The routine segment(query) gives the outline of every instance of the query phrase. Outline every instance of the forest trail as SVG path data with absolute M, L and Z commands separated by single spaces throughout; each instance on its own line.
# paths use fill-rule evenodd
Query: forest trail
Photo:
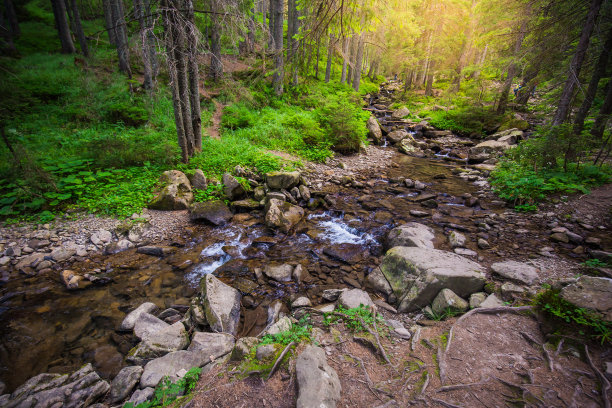
M 215 110 L 211 118 L 210 125 L 206 130 L 207 135 L 214 139 L 220 139 L 220 128 L 223 111 L 225 105 L 221 104 L 216 98 L 213 98 L 212 101 L 215 106 Z

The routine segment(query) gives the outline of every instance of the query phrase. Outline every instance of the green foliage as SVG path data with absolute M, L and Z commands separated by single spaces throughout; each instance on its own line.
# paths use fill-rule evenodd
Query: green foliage
M 325 313 L 323 323 L 326 327 L 340 322 L 344 323 L 347 328 L 355 332 L 362 332 L 367 331 L 367 327 L 364 326 L 363 322 L 368 326 L 374 326 L 375 318 L 371 309 L 361 305 L 356 308 L 346 309 L 340 305 L 335 309 L 334 314 L 330 313 Z M 382 318 L 377 315 L 376 320 L 377 324 L 383 322 Z M 379 329 L 382 327 L 382 324 L 378 325 Z M 338 316 L 339 313 L 343 316 Z
M 439 321 L 443 320 L 450 317 L 454 317 L 463 313 L 459 311 L 458 310 L 450 307 L 448 307 L 441 313 L 436 313 L 435 311 L 428 309 L 426 312 L 427 317 L 432 320 Z
M 559 325 L 559 330 L 566 330 L 572 333 L 577 333 L 581 335 L 598 339 L 603 344 L 608 343 L 612 343 L 612 323 L 606 321 L 598 314 L 590 310 L 578 307 L 561 298 L 560 291 L 549 288 L 539 293 L 534 300 L 535 305 L 547 316 Z
M 601 268 L 606 268 L 611 266 L 608 263 L 596 258 L 592 258 L 585 261 L 585 262 L 581 263 L 581 265 L 585 267 L 594 269 Z
M 438 129 L 449 130 L 460 135 L 474 137 L 481 137 L 497 127 L 501 120 L 501 116 L 497 114 L 490 108 L 486 107 L 468 106 L 451 110 L 421 111 L 420 116 L 426 115 L 430 117 L 429 123 Z
M 166 407 L 173 403 L 182 396 L 190 393 L 194 390 L 202 370 L 197 367 L 193 367 L 186 373 L 184 377 L 178 380 L 174 383 L 170 381 L 169 377 L 164 377 L 155 389 L 154 395 L 152 400 L 141 403 L 135 406 L 131 403 L 126 403 L 123 408 L 143 408 Z
M 274 344 L 279 344 L 283 346 L 286 346 L 292 342 L 299 343 L 303 341 L 310 341 L 311 337 L 312 325 L 308 324 L 309 315 L 306 315 L 301 318 L 297 324 L 293 323 L 290 329 L 273 335 L 267 335 L 263 336 L 259 344 L 259 345 Z

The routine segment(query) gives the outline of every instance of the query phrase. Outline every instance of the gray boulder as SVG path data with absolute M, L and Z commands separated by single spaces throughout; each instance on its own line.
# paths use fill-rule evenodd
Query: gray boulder
M 201 367 L 209 362 L 209 357 L 202 352 L 181 350 L 167 354 L 165 356 L 152 360 L 145 365 L 140 381 L 140 388 L 152 387 L 156 387 L 163 377 L 168 376 L 172 382 L 176 381 L 179 377 L 179 373 L 183 370 L 188 370 L 194 367 Z
M 200 169 L 196 169 L 193 174 L 192 174 L 188 177 L 191 183 L 193 189 L 204 190 L 206 190 L 208 186 L 207 180 L 202 170 Z
M 477 263 L 452 253 L 439 250 L 414 247 L 395 247 L 387 252 L 381 265 L 381 269 L 399 300 L 398 310 L 401 312 L 417 310 L 429 304 L 442 289 L 447 288 L 451 290 L 461 297 L 466 297 L 473 293 L 481 290 L 485 282 L 485 276 L 483 268 Z
M 238 324 L 240 317 L 240 305 L 241 295 L 239 291 L 225 284 L 211 274 L 208 274 L 203 277 L 200 283 L 202 302 L 207 322 L 213 331 L 221 333 L 228 333 L 236 336 Z
M 298 185 L 300 181 L 300 173 L 296 171 L 292 172 L 272 172 L 266 173 L 265 177 L 266 183 L 270 189 L 277 190 L 283 189 L 288 190 Z
M 143 313 L 139 315 L 139 316 L 134 325 L 134 335 L 141 340 L 145 340 L 149 338 L 156 332 L 166 328 L 170 326 L 169 324 L 148 313 Z
M 438 314 L 442 314 L 449 309 L 456 311 L 463 312 L 467 310 L 469 305 L 465 300 L 458 296 L 452 291 L 449 289 L 442 289 L 438 294 L 432 303 L 431 307 L 434 312 Z
M 225 196 L 227 196 L 230 201 L 238 200 L 246 196 L 246 191 L 244 187 L 237 181 L 235 177 L 234 177 L 228 173 L 224 173 L 222 179 L 224 186 L 224 192 Z
M 491 294 L 477 307 L 484 308 L 492 308 L 504 306 L 504 304 L 495 294 Z
M 298 356 L 296 364 L 296 372 L 298 387 L 298 396 L 296 408 L 334 408 L 341 397 L 341 383 L 335 370 L 328 365 L 324 350 L 315 346 L 307 346 L 305 350 Z
M 577 281 L 565 287 L 561 291 L 561 297 L 565 300 L 577 306 L 592 310 L 601 315 L 603 319 L 609 322 L 612 321 L 612 279 L 608 278 L 587 276 L 583 275 L 577 279 Z
M 190 345 L 187 350 L 190 351 L 202 353 L 210 359 L 213 360 L 217 359 L 228 354 L 233 350 L 235 343 L 234 337 L 232 335 L 223 333 L 218 333 L 196 332 L 193 337 Z
M 156 197 L 151 201 L 148 207 L 152 209 L 168 211 L 175 210 L 180 210 L 187 209 L 193 200 L 192 186 L 185 174 L 177 170 L 170 170 L 163 173 L 160 177 L 159 181 L 162 186 L 160 190 L 156 193 Z
M 392 113 L 392 117 L 400 119 L 410 115 L 410 112 L 408 108 L 407 107 L 403 107 L 401 108 L 396 110 Z
M 275 280 L 281 282 L 287 282 L 291 280 L 294 269 L 293 265 L 287 264 L 280 265 L 266 265 L 263 270 L 263 272 L 267 277 Z
M 523 283 L 528 285 L 532 285 L 537 280 L 538 276 L 537 269 L 527 264 L 515 261 L 506 261 L 504 262 L 495 263 L 490 266 L 493 272 L 505 278 Z
M 136 322 L 142 313 L 147 313 L 151 314 L 159 308 L 155 304 L 150 302 L 147 302 L 142 304 L 128 314 L 124 319 L 121 324 L 119 329 L 122 331 L 126 331 L 133 330 Z
M 368 133 L 370 137 L 374 140 L 376 144 L 380 144 L 382 141 L 382 131 L 379 124 L 377 120 L 374 116 L 370 116 L 370 117 L 367 122 Z
M 367 292 L 363 291 L 359 289 L 349 289 L 351 290 L 346 290 L 341 293 L 338 299 L 338 303 L 342 306 L 347 309 L 356 308 L 362 305 L 366 307 L 372 307 L 373 303 Z
M 275 199 L 270 199 L 266 205 L 265 223 L 270 227 L 280 229 L 282 232 L 287 233 L 292 230 L 295 225 L 303 219 L 304 215 L 304 211 L 301 207 Z
M 426 225 L 414 222 L 409 222 L 392 229 L 387 236 L 387 247 L 390 248 L 401 246 L 405 247 L 434 248 L 433 241 L 435 237 L 434 230 Z
M 222 200 L 215 200 L 211 201 L 194 203 L 190 208 L 190 217 L 191 221 L 204 222 L 217 226 L 225 225 L 233 216 L 228 206 Z
M 405 138 L 409 136 L 408 132 L 402 129 L 398 130 L 396 130 L 391 132 L 387 134 L 387 138 L 393 143 L 395 144 L 400 142 Z
M 478 292 L 472 294 L 469 299 L 469 305 L 471 309 L 479 307 L 486 299 L 487 297 L 486 293 L 482 292 Z
M 143 389 L 138 389 L 135 391 L 127 402 L 131 403 L 136 406 L 152 399 L 154 395 L 154 391 L 155 391 L 153 387 L 148 387 Z
M 449 235 L 449 244 L 450 244 L 452 248 L 461 248 L 465 246 L 466 239 L 465 235 L 462 234 L 456 231 L 452 231 Z
M 388 296 L 392 294 L 393 291 L 389 283 L 382 272 L 379 267 L 375 267 L 367 276 L 367 281 L 369 286 L 373 289 Z
M 111 384 L 109 399 L 114 404 L 123 400 L 128 396 L 140 379 L 143 369 L 141 366 L 129 366 L 122 369 L 113 380 Z
M 61 407 L 66 408 L 78 408 L 90 405 L 103 397 L 110 390 L 110 385 L 99 377 L 90 364 L 88 364 L 70 375 L 48 374 L 40 374 L 30 379 L 14 391 L 5 403 L 6 408 L 26 407 L 49 408 Z
M 148 335 L 148 337 L 144 339 L 144 342 L 149 349 L 163 353 L 185 349 L 189 344 L 189 336 L 182 322 L 179 321 L 173 324 L 156 331 Z

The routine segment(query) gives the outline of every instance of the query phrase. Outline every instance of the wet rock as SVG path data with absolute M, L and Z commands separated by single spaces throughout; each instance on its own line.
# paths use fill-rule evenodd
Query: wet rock
M 124 331 L 128 331 L 133 330 L 136 322 L 139 318 L 141 314 L 146 313 L 150 314 L 155 312 L 158 308 L 155 304 L 150 302 L 147 302 L 142 304 L 134 310 L 129 313 L 124 319 L 121 324 L 119 330 Z
M 29 255 L 28 255 L 19 260 L 15 267 L 18 271 L 22 272 L 26 272 L 26 268 L 35 268 L 38 264 L 44 260 L 46 254 L 38 253 L 34 253 Z
M 301 207 L 275 199 L 272 199 L 267 202 L 266 208 L 265 223 L 270 227 L 277 228 L 286 233 L 292 230 L 295 225 L 303 219 L 304 215 L 304 211 Z
M 411 215 L 415 217 L 420 218 L 426 217 L 431 215 L 430 213 L 422 211 L 416 210 L 411 210 L 409 211 L 410 215 Z
M 152 399 L 154 395 L 154 391 L 155 391 L 153 387 L 147 387 L 143 389 L 138 389 L 133 393 L 128 402 L 133 404 L 133 407 Z
M 83 276 L 77 274 L 71 270 L 64 270 L 60 273 L 60 277 L 62 282 L 68 290 L 82 289 L 88 286 L 91 283 L 85 280 L 84 280 Z
M 612 253 L 610 252 L 603 251 L 599 250 L 590 250 L 590 255 L 594 258 L 598 259 L 604 262 L 612 263 Z
M 466 240 L 466 236 L 456 231 L 451 231 L 448 238 L 449 239 L 449 243 L 452 248 L 461 248 L 465 246 Z
M 433 301 L 431 307 L 434 312 L 438 314 L 442 314 L 449 309 L 456 311 L 463 312 L 467 310 L 469 305 L 466 301 L 457 295 L 450 289 L 442 289 Z
M 219 333 L 196 332 L 187 350 L 195 352 L 200 352 L 206 356 L 211 361 L 218 359 L 230 353 L 234 349 L 235 341 L 233 336 L 229 334 Z
M 484 308 L 492 308 L 504 306 L 504 304 L 495 294 L 491 294 L 477 307 Z
M 433 229 L 425 225 L 414 222 L 409 222 L 391 230 L 387 237 L 387 248 L 392 248 L 398 246 L 410 247 L 429 248 L 434 249 L 433 241 L 435 238 L 435 234 Z
M 337 374 L 327 363 L 324 349 L 314 346 L 307 346 L 305 350 L 298 356 L 296 364 L 296 372 L 298 387 L 298 396 L 296 408 L 335 408 L 341 396 L 341 384 Z
M 261 206 L 259 202 L 255 200 L 251 199 L 243 199 L 245 200 L 234 201 L 230 204 L 235 211 L 240 212 L 242 211 L 247 212 L 257 209 Z
M 299 191 L 301 196 L 303 200 L 307 202 L 311 199 L 311 195 L 310 191 L 308 187 L 304 185 L 300 185 L 299 187 Z
M 186 349 L 189 344 L 189 336 L 182 322 L 179 321 L 171 325 L 168 325 L 148 335 L 144 338 L 143 347 L 145 347 L 153 353 L 160 355 L 169 352 Z M 136 327 L 138 327 L 138 323 L 137 321 Z
M 302 307 L 309 307 L 313 306 L 309 298 L 304 296 L 299 296 L 301 297 L 296 298 L 291 304 L 292 309 L 294 309 Z
M 338 304 L 342 306 L 347 309 L 356 308 L 362 305 L 366 307 L 372 307 L 373 303 L 369 295 L 365 291 L 358 289 L 349 289 L 351 290 L 346 290 L 341 293 L 338 299 Z
M 489 249 L 490 247 L 490 245 L 488 241 L 482 238 L 479 238 L 477 242 L 478 247 L 481 249 Z
M 202 170 L 200 169 L 196 169 L 192 174 L 188 176 L 190 182 L 193 189 L 204 190 L 206 190 L 208 186 L 207 180 Z
M 259 343 L 259 339 L 255 337 L 242 337 L 236 341 L 234 348 L 232 352 L 231 359 L 235 361 L 239 361 L 246 357 L 254 346 Z
M 379 267 L 376 267 L 368 274 L 367 279 L 368 285 L 374 290 L 384 294 L 387 296 L 392 295 L 393 291 L 389 283 L 382 272 Z
M 67 260 L 76 254 L 76 247 L 60 247 L 62 248 L 57 248 L 52 251 L 50 256 L 54 259 L 53 260 L 57 262 L 61 262 Z
M 390 132 L 387 136 L 387 137 L 392 143 L 396 144 L 400 142 L 405 138 L 409 136 L 408 132 L 402 129 L 401 130 L 397 130 Z
M 577 306 L 593 310 L 602 316 L 605 321 L 612 321 L 612 279 L 609 278 L 595 277 L 583 275 L 575 282 L 563 288 L 560 294 L 563 299 Z
M 256 201 L 260 202 L 264 199 L 266 194 L 265 189 L 263 186 L 257 186 L 253 191 L 253 197 Z
M 265 177 L 266 183 L 270 189 L 277 190 L 285 189 L 288 190 L 298 185 L 300 181 L 300 173 L 296 171 L 294 172 L 272 172 L 266 173 Z
M 430 303 L 441 289 L 448 288 L 461 297 L 465 297 L 480 290 L 484 286 L 485 280 L 484 270 L 479 264 L 455 254 L 439 250 L 413 247 L 395 247 L 387 252 L 381 265 L 381 270 L 389 282 L 399 300 L 398 310 L 402 312 L 415 310 L 423 307 Z
M 162 257 L 166 256 L 176 251 L 176 247 L 163 246 L 165 247 L 159 246 L 144 246 L 137 248 L 136 252 L 139 253 L 153 256 Z
M 109 243 L 112 239 L 112 233 L 106 230 L 101 229 L 97 232 L 91 235 L 90 240 L 93 244 L 98 246 Z
M 487 294 L 483 292 L 478 292 L 472 294 L 469 299 L 469 305 L 471 309 L 479 307 L 485 301 L 487 297 Z
M 149 338 L 156 332 L 169 327 L 168 324 L 149 313 L 141 313 L 136 321 L 134 325 L 134 335 L 141 340 L 144 340 Z
M 12 259 L 8 256 L 2 256 L 4 257 L 0 257 L 0 266 L 4 266 L 9 264 L 11 260 Z
M 225 284 L 211 274 L 207 274 L 200 282 L 201 294 L 206 318 L 209 325 L 213 331 L 221 333 L 227 333 L 235 335 L 237 331 L 238 324 L 240 317 L 240 303 L 241 295 L 239 291 Z
M 505 278 L 523 283 L 527 285 L 532 285 L 537 280 L 538 276 L 537 269 L 527 264 L 515 261 L 506 261 L 504 262 L 495 263 L 490 266 L 493 272 Z
M 152 209 L 167 211 L 187 209 L 193 200 L 192 186 L 185 174 L 176 170 L 170 170 L 163 173 L 159 181 L 162 185 L 161 190 L 156 193 L 156 197 L 152 200 L 148 207 Z
M 392 117 L 400 119 L 410 115 L 411 114 L 408 108 L 404 107 L 401 108 L 396 110 L 392 113 Z
M 137 366 L 130 366 L 122 369 L 113 380 L 111 384 L 109 399 L 111 403 L 115 404 L 125 399 L 130 394 L 134 387 L 139 381 L 144 368 Z
M 48 374 L 40 374 L 30 379 L 11 394 L 5 406 L 10 407 L 32 407 L 49 408 L 53 407 L 76 408 L 89 405 L 102 398 L 109 391 L 110 386 L 106 381 L 102 380 L 94 370 L 91 364 L 88 364 L 70 375 Z
M 246 191 L 242 185 L 231 175 L 229 173 L 225 173 L 222 177 L 222 182 L 224 186 L 224 193 L 227 198 L 231 201 L 237 200 L 242 198 L 246 196 Z
M 283 264 L 281 265 L 266 265 L 263 270 L 263 273 L 268 277 L 277 281 L 282 282 L 287 282 L 291 280 L 294 268 L 291 264 Z
M 272 357 L 275 353 L 275 348 L 274 344 L 267 344 L 265 345 L 261 345 L 257 347 L 255 356 L 257 360 L 262 361 L 266 360 Z
M 321 295 L 323 299 L 331 302 L 335 302 L 343 291 L 347 289 L 325 289 L 322 293 Z
M 505 142 L 493 140 L 489 140 L 480 143 L 474 147 L 470 149 L 470 154 L 487 153 L 502 152 L 514 146 Z
M 113 242 L 106 246 L 104 253 L 107 255 L 115 254 L 121 252 L 122 252 L 133 247 L 134 245 L 132 242 L 126 239 L 122 239 L 116 242 Z
M 398 145 L 399 151 L 405 154 L 410 155 L 422 155 L 423 153 L 421 149 L 419 148 L 417 143 L 413 137 L 409 134 L 401 140 Z
M 370 137 L 374 140 L 376 144 L 381 144 L 382 140 L 382 132 L 379 124 L 377 120 L 374 116 L 370 116 L 370 117 L 367 122 L 367 127 L 369 134 Z
M 188 370 L 194 367 L 200 367 L 209 362 L 208 356 L 200 352 L 182 350 L 169 353 L 162 357 L 152 360 L 145 365 L 140 381 L 140 388 L 152 387 L 155 388 L 164 377 L 168 376 L 171 381 L 175 382 L 179 377 L 178 373 L 184 370 Z
M 334 259 L 338 260 L 350 265 L 360 262 L 362 259 L 368 255 L 368 251 L 362 245 L 347 243 L 343 243 L 341 244 L 336 244 L 332 246 L 324 248 L 323 252 L 327 255 Z
M 222 200 L 215 200 L 211 201 L 194 203 L 190 208 L 190 217 L 191 221 L 204 222 L 217 226 L 221 226 L 226 224 L 232 218 L 232 214 L 228 206 Z

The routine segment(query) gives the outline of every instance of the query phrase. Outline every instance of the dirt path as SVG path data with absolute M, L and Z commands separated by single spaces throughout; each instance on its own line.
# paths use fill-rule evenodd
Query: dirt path
M 211 125 L 206 129 L 206 133 L 212 138 L 216 139 L 220 139 L 220 129 L 221 119 L 223 114 L 223 110 L 225 106 L 219 102 L 215 99 L 211 99 L 215 106 L 215 111 L 211 119 Z

